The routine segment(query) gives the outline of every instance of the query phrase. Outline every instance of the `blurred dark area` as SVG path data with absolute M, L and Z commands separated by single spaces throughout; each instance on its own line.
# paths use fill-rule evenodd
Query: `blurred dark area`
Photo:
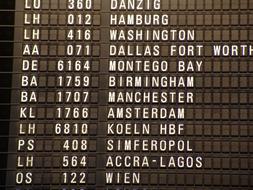
M 14 26 L 15 4 L 15 0 L 0 0 L 0 59 L 0 140 L 1 138 L 0 145 L 0 156 L 1 160 L 0 169 L 0 189 L 5 189 L 6 173 L 7 164 L 8 146 L 9 127 L 10 119 L 10 108 L 11 86 L 12 76 L 13 50 Z

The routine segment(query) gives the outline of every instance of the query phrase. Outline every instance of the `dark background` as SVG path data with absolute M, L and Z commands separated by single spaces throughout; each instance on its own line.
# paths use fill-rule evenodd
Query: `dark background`
M 5 183 L 7 159 L 8 145 L 9 122 L 10 118 L 10 101 L 12 74 L 11 75 L 12 70 L 12 66 L 13 44 L 14 24 L 14 20 L 15 0 L 1 0 L 0 3 L 0 62 L 0 169 L 1 167 L 0 174 L 0 189 L 5 189 L 4 187 Z
M 186 136 L 199 141 L 198 146 L 198 151 L 207 160 L 204 168 L 197 173 L 188 174 L 177 170 L 164 170 L 154 169 L 146 171 L 147 175 L 151 174 L 146 183 L 152 188 L 171 190 L 208 190 L 232 190 L 251 190 L 252 186 L 252 149 L 252 126 L 253 113 L 251 112 L 253 103 L 252 94 L 253 85 L 252 74 L 253 70 L 252 63 L 252 58 L 238 58 L 226 60 L 225 58 L 217 58 L 224 61 L 215 62 L 209 55 L 202 59 L 205 61 L 205 67 L 203 72 L 197 79 L 196 97 L 199 97 L 195 104 L 202 109 L 193 108 L 188 110 L 191 114 L 188 118 L 189 122 L 187 126 L 188 130 Z M 171 18 L 170 23 L 171 28 L 187 27 L 196 29 L 203 32 L 203 35 L 197 35 L 197 42 L 201 43 L 202 41 L 206 43 L 218 42 L 229 43 L 248 43 L 253 40 L 252 17 L 253 4 L 251 0 L 240 1 L 236 0 L 164 0 L 165 11 L 169 12 Z M 15 0 L 0 0 L 0 128 L 0 169 L 0 189 L 5 189 L 6 163 L 7 159 L 10 113 L 10 101 L 13 59 L 13 38 L 14 26 Z M 240 37 L 227 33 L 230 29 L 239 29 L 251 31 L 248 35 L 240 34 Z M 105 79 L 104 83 L 107 84 L 107 79 L 110 74 L 107 70 L 107 60 L 102 60 L 102 55 L 98 55 L 101 62 L 105 69 Z M 96 182 L 96 190 L 106 190 L 102 180 L 103 179 L 98 177 Z M 94 168 L 98 169 L 106 170 L 103 164 L 99 161 Z M 105 43 L 104 48 L 108 48 L 109 40 L 104 37 L 100 40 Z M 157 174 L 161 172 L 166 174 L 164 180 Z M 37 189 L 41 190 L 42 187 L 40 183 L 37 187 L 32 187 L 33 190 Z M 108 189 L 114 190 L 119 187 L 111 185 Z M 211 33 L 214 29 L 221 35 L 215 35 Z M 245 111 L 245 109 L 247 114 L 240 115 L 236 112 Z M 237 85 L 232 85 L 232 80 L 239 81 Z M 130 186 L 123 190 L 132 190 L 135 188 Z M 100 84 L 106 93 L 109 89 Z M 50 183 L 42 188 L 49 190 Z M 212 3 L 212 8 L 208 8 L 207 2 Z M 167 185 L 159 186 L 159 180 Z M 109 21 L 109 17 L 103 17 L 105 22 Z M 211 15 L 221 15 L 221 17 L 216 17 L 212 18 Z M 103 106 L 107 108 L 106 97 Z M 238 19 L 232 19 L 232 16 L 238 16 Z M 184 2 L 192 2 L 192 4 L 184 4 Z M 109 15 L 109 12 L 103 13 L 100 14 Z M 44 172 L 46 177 L 50 175 L 46 172 Z M 58 0 L 58 2 L 64 2 L 64 0 Z M 100 183 L 102 184 L 100 189 L 98 187 Z M 189 10 L 184 7 L 191 7 Z M 106 136 L 105 132 L 100 132 Z M 100 154 L 100 149 L 96 151 Z M 47 171 L 42 166 L 41 169 Z M 107 122 L 106 118 L 102 121 Z M 144 189 L 141 187 L 136 190 Z M 103 73 L 101 69 L 99 74 Z M 197 17 L 189 17 L 194 15 Z M 241 99 L 239 95 L 243 95 Z

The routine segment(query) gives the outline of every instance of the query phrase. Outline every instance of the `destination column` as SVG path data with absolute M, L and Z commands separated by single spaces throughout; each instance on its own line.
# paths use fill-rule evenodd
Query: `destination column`
M 185 28 L 172 28 L 169 24 L 169 13 L 161 11 L 166 1 L 155 0 L 147 1 L 126 1 L 110 0 L 111 11 L 110 18 L 110 29 L 109 33 L 110 41 L 108 68 L 109 73 L 108 80 L 109 89 L 108 93 L 107 128 L 106 151 L 107 151 L 105 180 L 108 187 L 115 189 L 123 189 L 127 186 L 132 188 L 151 189 L 167 183 L 171 172 L 180 173 L 179 170 L 203 168 L 203 158 L 199 155 L 194 153 L 193 146 L 190 140 L 184 135 L 187 128 L 186 122 L 187 108 L 192 108 L 195 97 L 193 90 L 195 86 L 195 78 L 193 73 L 201 71 L 202 60 L 188 59 L 188 56 L 202 56 L 203 45 L 194 44 L 196 31 Z

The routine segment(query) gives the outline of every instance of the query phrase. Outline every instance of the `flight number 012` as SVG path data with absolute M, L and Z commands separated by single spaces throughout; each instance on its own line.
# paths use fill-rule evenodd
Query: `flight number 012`
M 70 25 L 91 25 L 92 23 L 92 18 L 91 14 L 83 14 L 85 15 L 81 14 L 76 15 L 74 14 L 68 14 L 67 17 L 67 24 Z

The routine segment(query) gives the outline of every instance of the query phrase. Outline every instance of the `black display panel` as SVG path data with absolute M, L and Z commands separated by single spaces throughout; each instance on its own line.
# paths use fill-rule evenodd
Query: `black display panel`
M 253 2 L 249 0 L 16 0 L 0 3 L 1 32 L 0 43 L 0 79 L 1 165 L 0 188 L 10 190 L 164 190 L 251 190 L 253 186 L 252 170 L 253 166 L 252 90 L 253 30 Z

